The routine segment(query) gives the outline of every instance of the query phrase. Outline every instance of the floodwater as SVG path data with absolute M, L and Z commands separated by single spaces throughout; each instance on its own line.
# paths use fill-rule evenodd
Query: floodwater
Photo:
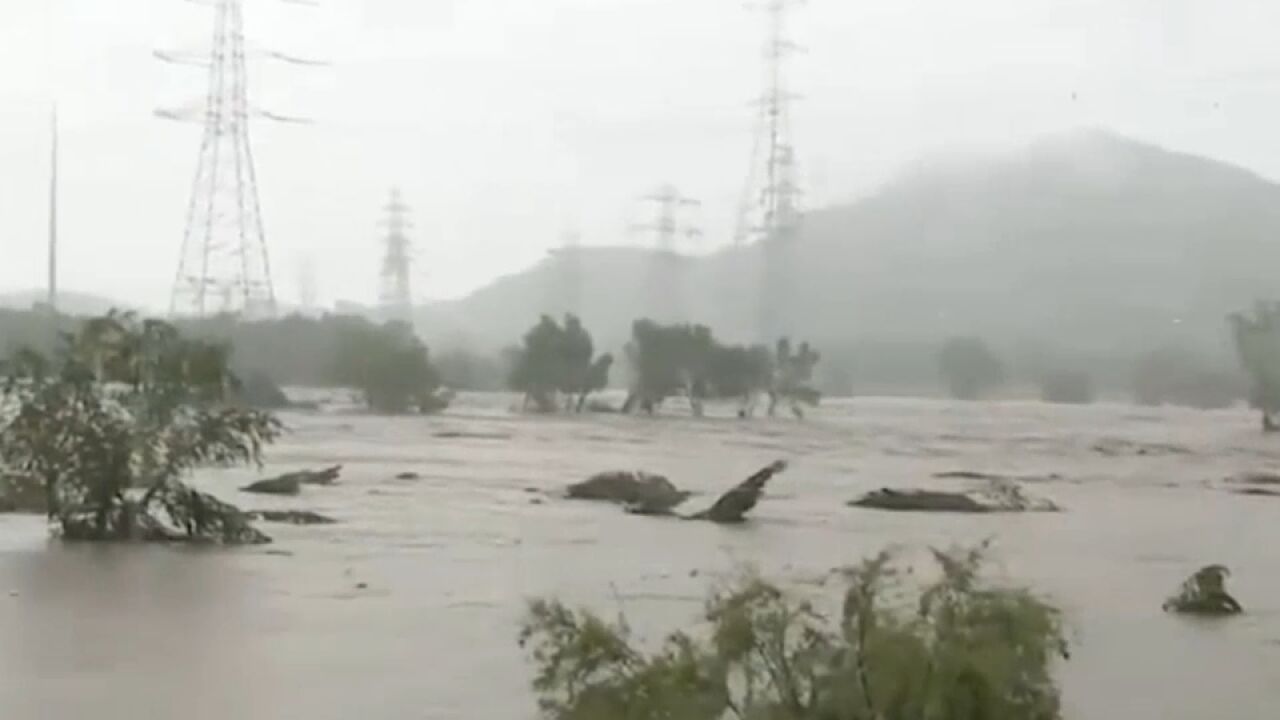
M 510 414 L 508 397 L 470 395 L 443 417 L 391 419 L 330 414 L 286 415 L 293 432 L 271 452 L 266 473 L 343 463 L 342 484 L 287 499 L 252 497 L 234 491 L 257 470 L 204 472 L 197 482 L 248 508 L 301 507 L 331 514 L 343 523 L 314 529 L 267 525 L 277 543 L 248 551 L 65 546 L 47 541 L 42 520 L 0 516 L 0 716 L 7 720 L 182 718 L 189 720 L 403 720 L 421 718 L 530 718 L 529 669 L 515 639 L 526 598 L 553 594 L 613 615 L 620 610 L 648 637 L 695 622 L 709 586 L 751 566 L 780 579 L 802 583 L 894 544 L 914 548 L 995 539 L 993 573 L 1034 587 L 1065 608 L 1075 648 L 1061 671 L 1068 717 L 1086 720 L 1255 720 L 1280 715 L 1280 498 L 1235 496 L 1218 483 L 1236 472 L 1280 467 L 1280 440 L 1262 438 L 1253 416 L 1242 411 L 1205 412 L 1120 406 L 1054 407 L 1033 403 L 976 404 L 870 399 L 831 403 L 807 421 L 728 418 L 534 418 Z M 644 468 L 698 491 L 691 509 L 778 457 L 793 461 L 746 527 L 727 527 L 625 515 L 611 506 L 560 500 L 553 493 L 565 484 L 602 470 Z M 949 469 L 1046 476 L 1025 489 L 1063 504 L 1064 513 L 967 517 L 881 513 L 844 506 L 863 491 L 884 486 L 960 487 L 965 481 L 930 478 Z M 1163 614 L 1159 605 L 1190 572 L 1207 563 L 1224 563 L 1234 571 L 1230 586 L 1249 614 L 1225 621 L 1195 621 Z M 393 478 L 406 470 L 422 475 L 417 481 Z

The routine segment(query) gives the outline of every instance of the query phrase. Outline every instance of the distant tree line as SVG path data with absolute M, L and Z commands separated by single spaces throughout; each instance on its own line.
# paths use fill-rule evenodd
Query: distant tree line
M 781 339 L 774 348 L 720 343 L 707 326 L 687 324 L 662 325 L 647 319 L 636 321 L 624 352 L 629 379 L 627 397 L 621 412 L 656 412 L 667 398 L 680 397 L 686 399 L 695 415 L 702 415 L 706 401 L 730 399 L 739 401 L 739 413 L 744 416 L 752 414 L 759 398 L 767 398 L 769 415 L 785 402 L 797 416 L 802 414 L 801 405 L 816 404 L 821 394 L 810 385 L 820 354 L 805 342 L 794 348 L 789 340 Z M 521 345 L 512 352 L 508 386 L 524 396 L 524 408 L 545 412 L 564 410 L 580 412 L 588 406 L 588 396 L 607 387 L 614 359 L 610 354 L 595 355 L 593 340 L 576 316 L 566 315 L 561 323 L 545 315 L 525 335 Z
M 871 394 L 947 394 L 975 399 L 1033 391 L 1050 402 L 1088 402 L 1101 393 L 1150 405 L 1173 404 L 1205 408 L 1224 407 L 1247 400 L 1258 406 L 1265 399 L 1247 364 L 1235 368 L 1228 359 L 1204 356 L 1187 347 L 1160 344 L 1137 356 L 1076 356 L 1044 347 L 1030 360 L 1023 350 L 972 335 L 937 341 L 897 339 L 822 340 L 822 362 L 808 356 L 818 344 L 758 346 L 726 343 L 716 338 L 711 328 L 697 325 L 662 325 L 642 320 L 634 324 L 628 340 L 606 368 L 592 365 L 608 356 L 594 348 L 588 362 L 581 351 L 592 339 L 578 319 L 540 319 L 518 343 L 498 353 L 457 348 L 431 354 L 406 328 L 390 329 L 358 316 L 330 315 L 317 318 L 293 316 L 276 320 L 245 322 L 229 316 L 177 322 L 178 328 L 195 336 L 229 343 L 234 350 L 230 362 L 257 406 L 274 407 L 283 399 L 271 390 L 275 385 L 321 387 L 356 386 L 385 412 L 439 409 L 446 398 L 441 389 L 496 391 L 514 389 L 540 409 L 589 408 L 591 395 L 609 384 L 632 393 L 631 411 L 660 406 L 665 399 L 685 398 L 697 413 L 707 400 L 738 400 L 745 415 L 766 398 L 769 406 L 801 408 L 809 401 L 800 396 Z M 83 319 L 37 311 L 0 310 L 0 353 L 21 346 L 52 353 L 58 332 L 75 331 Z M 1257 336 L 1258 310 L 1232 322 L 1237 341 Z
M 174 327 L 189 338 L 214 342 L 229 349 L 229 367 L 241 380 L 237 393 L 250 405 L 276 408 L 286 401 L 277 386 L 350 387 L 359 390 L 371 410 L 384 413 L 431 412 L 443 409 L 449 398 L 441 392 L 442 380 L 425 347 L 408 325 L 396 323 L 378 324 L 360 316 L 328 315 L 317 318 L 294 315 L 279 319 L 247 321 L 228 315 L 200 319 L 186 318 L 175 321 Z M 46 354 L 56 351 L 59 333 L 77 332 L 91 320 L 36 311 L 0 311 L 0 350 L 12 351 L 24 347 Z

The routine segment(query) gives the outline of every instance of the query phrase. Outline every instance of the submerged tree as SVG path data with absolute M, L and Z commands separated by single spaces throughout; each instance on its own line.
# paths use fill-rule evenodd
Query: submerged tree
M 1050 673 L 1055 661 L 1068 655 L 1059 611 L 1024 589 L 993 587 L 979 577 L 984 549 L 934 553 L 942 577 L 904 602 L 902 575 L 887 552 L 843 574 L 847 584 L 839 614 L 821 612 L 813 602 L 754 577 L 709 600 L 704 633 L 678 631 L 654 654 L 638 648 L 624 619 L 612 624 L 587 611 L 573 611 L 556 601 L 534 601 L 521 635 L 521 645 L 529 649 L 536 668 L 534 686 L 542 715 L 550 720 L 654 720 L 663 719 L 704 720 L 773 718 L 791 720 L 939 720 L 958 718 L 1002 720 L 1055 720 L 1061 717 L 1059 691 Z
M 389 322 L 380 326 L 358 319 L 348 323 L 339 330 L 333 372 L 337 381 L 360 390 L 369 408 L 375 412 L 389 414 L 418 413 L 432 413 L 444 410 L 449 404 L 449 396 L 442 392 L 439 375 L 430 361 L 427 349 L 416 336 L 411 326 L 402 322 Z
M 774 380 L 769 392 L 770 396 L 769 415 L 774 415 L 778 402 L 787 401 L 795 415 L 802 416 L 801 404 L 816 405 L 821 395 L 812 387 L 814 370 L 821 356 L 806 342 L 802 342 L 794 352 L 789 339 L 783 338 L 777 342 L 774 358 Z
M 1251 314 L 1239 313 L 1231 315 L 1229 321 L 1231 325 L 1240 362 L 1251 382 L 1250 403 L 1262 413 L 1262 423 L 1265 431 L 1280 430 L 1275 418 L 1280 411 L 1280 303 L 1260 303 L 1256 304 Z
M 669 397 L 686 396 L 694 415 L 701 415 L 705 401 L 713 399 L 737 399 L 741 402 L 740 415 L 747 416 L 752 413 L 757 397 L 768 396 L 770 415 L 780 402 L 788 402 L 797 415 L 801 415 L 800 404 L 817 404 L 820 395 L 811 385 L 814 369 L 819 359 L 819 354 L 805 342 L 794 352 L 788 339 L 780 340 L 773 352 L 765 346 L 724 345 L 719 342 L 707 326 L 688 324 L 660 325 L 649 320 L 640 320 L 633 324 L 632 338 L 625 350 L 635 379 L 625 409 L 653 412 Z
M 701 325 L 683 324 L 661 325 L 646 318 L 633 323 L 631 340 L 626 347 L 626 355 L 635 379 L 623 411 L 643 410 L 652 414 L 668 397 L 683 395 L 687 397 L 695 414 L 701 414 L 703 401 L 708 397 L 707 378 L 716 344 L 709 328 Z
M 523 393 L 526 409 L 531 404 L 540 412 L 553 412 L 562 406 L 567 410 L 582 412 L 590 395 L 606 388 L 613 358 L 609 353 L 595 357 L 593 340 L 577 317 L 571 314 L 566 316 L 562 325 L 546 314 L 525 334 L 521 346 L 515 353 L 509 380 L 510 388 Z
M 938 356 L 939 370 L 953 397 L 965 400 L 979 399 L 1004 380 L 1004 367 L 985 342 L 978 338 L 970 337 L 956 337 L 948 340 L 941 349 Z
M 1044 374 L 1040 379 L 1041 399 L 1045 402 L 1059 404 L 1091 404 L 1095 398 L 1095 392 L 1092 379 L 1087 373 L 1080 371 L 1052 371 Z
M 221 345 L 183 338 L 172 325 L 156 320 L 139 321 L 133 314 L 114 313 L 86 322 L 76 334 L 66 336 L 52 359 L 30 349 L 18 352 L 3 365 L 4 382 L 0 390 L 0 461 L 36 478 L 43 485 L 48 513 L 69 540 L 193 540 L 232 543 L 267 541 L 238 510 L 186 485 L 182 479 L 197 466 L 259 463 L 263 446 L 276 438 L 281 426 L 272 415 L 227 403 L 237 382 L 228 369 L 228 349 Z

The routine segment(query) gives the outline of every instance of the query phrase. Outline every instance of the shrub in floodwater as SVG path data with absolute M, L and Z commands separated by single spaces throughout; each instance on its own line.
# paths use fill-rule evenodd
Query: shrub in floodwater
M 938 355 L 939 371 L 953 397 L 964 400 L 978 399 L 1004 381 L 1004 367 L 985 342 L 976 337 L 956 337 L 948 340 L 941 348 Z
M 539 412 L 550 413 L 560 409 L 562 401 L 566 410 L 583 412 L 590 394 L 605 389 L 613 360 L 612 355 L 605 354 L 595 358 L 592 338 L 576 316 L 567 314 L 562 325 L 547 315 L 543 315 L 537 324 L 524 335 L 521 346 L 515 352 L 508 383 L 511 389 L 523 393 L 525 409 L 531 405 Z
M 1092 380 L 1087 373 L 1075 371 L 1060 371 L 1048 374 L 1041 378 L 1040 384 L 1041 394 L 1041 399 L 1045 402 L 1057 404 L 1089 404 L 1095 401 L 1095 392 Z
M 626 347 L 626 356 L 634 378 L 623 412 L 642 410 L 651 413 L 669 397 L 682 396 L 687 397 L 694 415 L 701 415 L 706 399 L 737 399 L 741 402 L 740 416 L 751 416 L 758 396 L 768 396 L 768 414 L 773 415 L 779 403 L 786 402 L 797 417 L 803 417 L 802 405 L 817 406 L 822 395 L 812 387 L 814 370 L 821 356 L 808 342 L 802 342 L 794 349 L 789 338 L 781 338 L 772 349 L 763 345 L 746 346 L 721 344 L 708 326 L 688 324 L 661 325 L 644 318 L 633 323 L 631 340 Z
M 1054 720 L 1061 717 L 1059 692 L 1051 674 L 1053 662 L 1068 655 L 1059 611 L 1024 589 L 992 587 L 979 577 L 986 546 L 970 551 L 934 552 L 942 577 L 913 596 L 904 595 L 892 554 L 886 552 L 844 573 L 847 586 L 839 616 L 828 616 L 810 603 L 760 578 L 747 578 L 728 591 L 713 596 L 707 605 L 705 633 L 675 632 L 656 653 L 639 649 L 624 619 L 612 624 L 587 611 L 571 611 L 558 601 L 534 601 L 520 637 L 536 665 L 534 686 L 543 717 L 559 720 L 754 719 L 941 720 L 959 717 L 990 720 Z
M 1261 411 L 1264 431 L 1277 430 L 1276 415 L 1280 413 L 1280 302 L 1260 303 L 1256 305 L 1252 314 L 1236 313 L 1229 317 L 1240 362 L 1251 381 L 1251 404 Z
M 0 460 L 36 478 L 43 486 L 48 515 L 58 522 L 65 538 L 88 540 L 201 540 L 231 543 L 266 542 L 237 509 L 186 486 L 181 478 L 196 466 L 258 463 L 263 446 L 275 439 L 281 426 L 272 415 L 226 403 L 236 382 L 228 369 L 228 349 L 221 345 L 183 338 L 173 326 L 157 320 L 138 321 L 134 315 L 113 313 L 87 322 L 73 335 L 67 335 L 52 360 L 30 350 L 20 351 L 4 364 L 0 394 Z
M 388 414 L 420 413 L 429 414 L 441 412 L 448 407 L 452 396 L 442 390 L 439 374 L 431 362 L 428 351 L 407 323 L 393 321 L 380 326 L 361 319 L 345 321 L 339 329 L 334 367 L 334 375 L 340 383 L 359 389 L 369 409 L 377 413 Z
M 1163 610 L 1187 614 L 1216 616 L 1235 615 L 1243 612 L 1243 608 L 1225 589 L 1225 580 L 1230 574 L 1228 569 L 1221 565 L 1210 565 L 1202 568 L 1185 581 L 1180 587 L 1178 592 L 1164 603 Z

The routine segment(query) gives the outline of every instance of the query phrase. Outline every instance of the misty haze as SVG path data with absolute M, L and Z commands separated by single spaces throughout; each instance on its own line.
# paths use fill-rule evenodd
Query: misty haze
M 8 0 L 0 16 L 0 718 L 386 718 L 1005 720 L 1255 720 L 1280 711 L 1280 576 L 1271 549 L 1280 531 L 1280 87 L 1279 4 L 1198 0 L 1020 1 L 634 0 Z

